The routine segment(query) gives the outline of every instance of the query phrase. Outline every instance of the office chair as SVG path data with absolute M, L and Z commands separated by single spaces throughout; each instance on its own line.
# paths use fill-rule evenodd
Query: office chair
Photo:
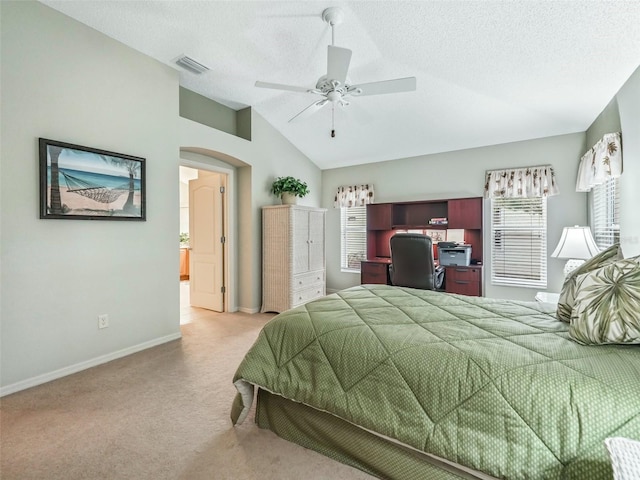
M 422 234 L 410 233 L 396 233 L 390 240 L 391 261 L 390 270 L 390 279 L 392 285 L 431 290 L 441 289 L 444 279 L 444 267 L 436 267 L 433 254 L 433 246 L 431 237 Z

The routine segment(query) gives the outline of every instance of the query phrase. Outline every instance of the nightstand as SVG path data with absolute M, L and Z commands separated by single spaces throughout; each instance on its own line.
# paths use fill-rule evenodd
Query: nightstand
M 557 304 L 559 300 L 559 293 L 542 292 L 538 292 L 535 296 L 535 300 L 538 302 L 543 303 Z

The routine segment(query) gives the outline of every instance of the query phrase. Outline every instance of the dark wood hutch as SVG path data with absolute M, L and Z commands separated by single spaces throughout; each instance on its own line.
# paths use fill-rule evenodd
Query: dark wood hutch
M 483 197 L 478 197 L 454 199 L 371 204 L 367 205 L 367 260 L 361 263 L 361 283 L 390 284 L 389 275 L 390 253 L 389 240 L 398 230 L 421 229 L 437 230 L 454 229 L 464 229 L 464 242 L 472 247 L 471 266 L 447 266 L 445 274 L 445 292 L 476 296 L 482 296 L 483 232 L 482 224 Z M 446 218 L 448 223 L 440 225 L 429 224 L 430 220 L 435 218 Z M 434 245 L 434 256 L 437 261 L 437 249 Z

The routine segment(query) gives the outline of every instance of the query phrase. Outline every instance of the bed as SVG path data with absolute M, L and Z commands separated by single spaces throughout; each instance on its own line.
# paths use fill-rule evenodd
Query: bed
M 239 424 L 247 417 L 257 390 L 256 422 L 280 436 L 382 478 L 405 479 L 494 478 L 517 479 L 610 479 L 613 475 L 603 440 L 610 437 L 640 438 L 640 345 L 583 346 L 569 339 L 568 325 L 556 319 L 553 305 L 473 297 L 382 285 L 362 285 L 329 295 L 278 315 L 266 325 L 238 369 L 233 380 L 238 392 L 231 408 L 232 421 Z

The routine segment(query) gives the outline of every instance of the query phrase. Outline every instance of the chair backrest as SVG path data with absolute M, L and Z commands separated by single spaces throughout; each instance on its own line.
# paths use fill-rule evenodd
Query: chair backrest
M 392 285 L 431 290 L 436 290 L 436 275 L 432 241 L 431 237 L 425 235 L 413 233 L 396 233 L 390 240 L 391 261 L 390 276 Z

